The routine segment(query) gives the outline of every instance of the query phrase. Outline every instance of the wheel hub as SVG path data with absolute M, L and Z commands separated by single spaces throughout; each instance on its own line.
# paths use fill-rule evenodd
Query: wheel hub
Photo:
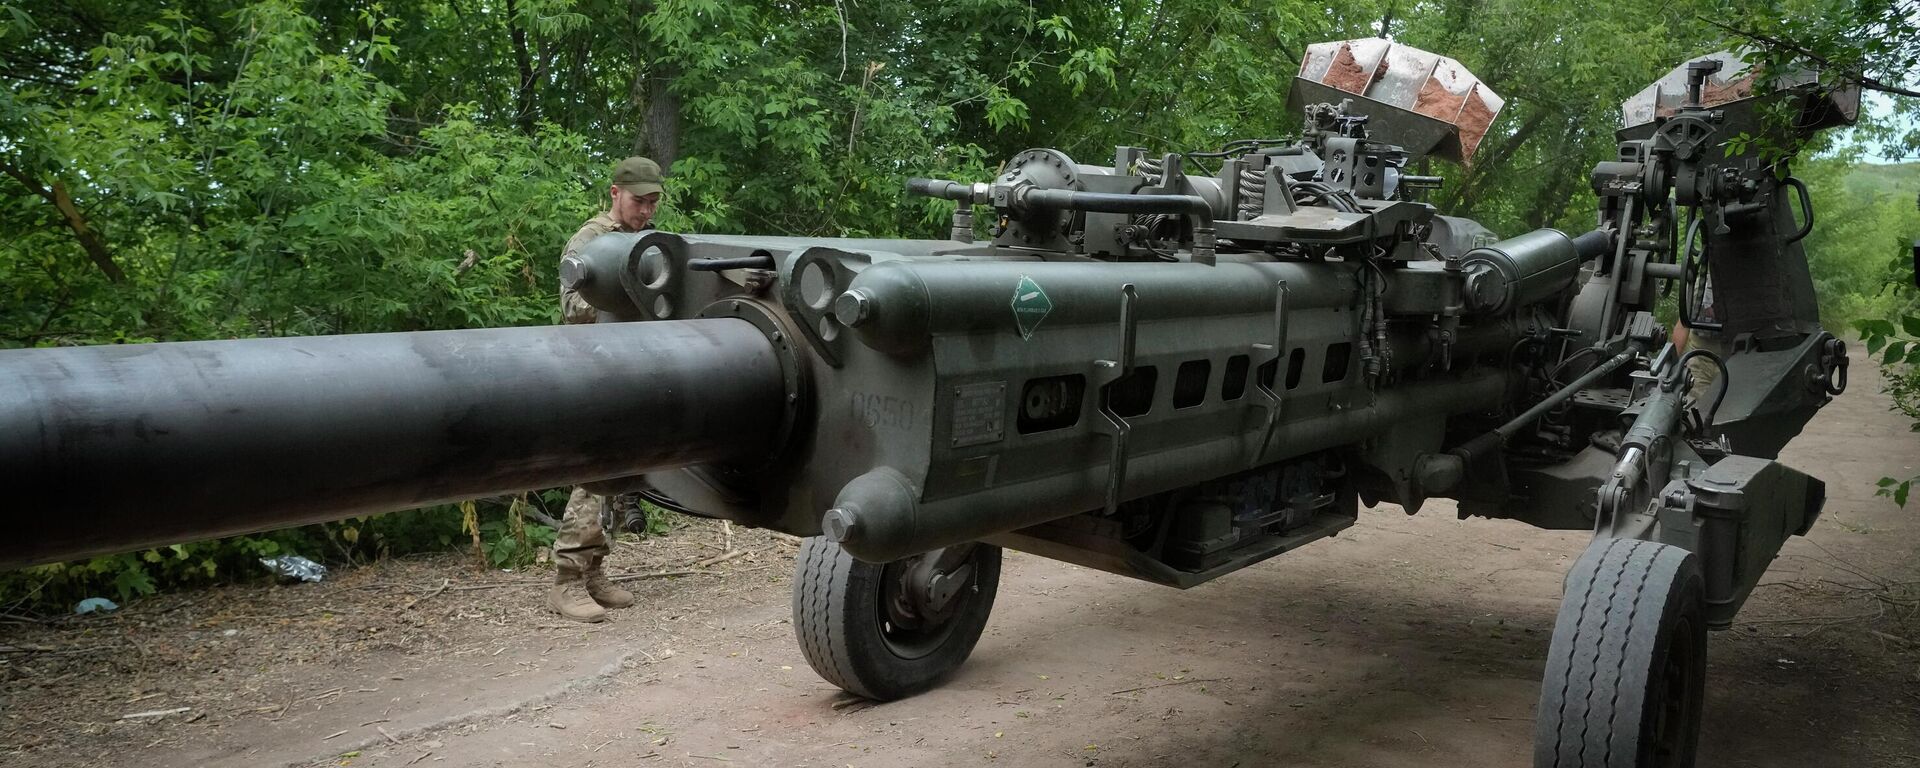
M 882 579 L 882 635 L 895 652 L 906 657 L 916 656 L 936 647 L 950 629 L 952 620 L 966 603 L 965 596 L 970 592 L 975 570 L 971 561 L 974 545 L 968 544 L 937 550 L 887 564 Z

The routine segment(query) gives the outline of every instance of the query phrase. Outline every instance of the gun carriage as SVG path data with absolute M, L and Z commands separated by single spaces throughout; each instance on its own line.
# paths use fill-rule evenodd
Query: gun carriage
M 989 182 L 911 179 L 908 191 L 958 203 L 945 240 L 873 240 L 634 233 L 607 235 L 562 265 L 562 277 L 603 313 L 600 325 L 0 351 L 0 462 L 17 536 L 0 542 L 0 565 L 15 566 L 568 483 L 642 493 L 663 507 L 804 535 L 792 603 L 801 649 L 821 676 L 859 695 L 888 700 L 929 688 L 968 656 L 994 603 L 1003 546 L 1184 589 L 1353 526 L 1359 504 L 1395 503 L 1413 514 L 1433 497 L 1455 498 L 1459 513 L 1595 533 L 1570 575 L 1551 646 L 1536 727 L 1537 766 L 1690 764 L 1701 718 L 1706 630 L 1726 627 L 1787 536 L 1808 532 L 1823 501 L 1823 484 L 1773 459 L 1846 380 L 1845 347 L 1819 326 L 1801 240 L 1813 224 L 1804 184 L 1724 144 L 1737 131 L 1763 132 L 1756 105 L 1779 99 L 1807 131 L 1852 121 L 1858 98 L 1792 74 L 1755 96 L 1756 76 L 1723 53 L 1680 68 L 1627 103 L 1618 159 L 1594 168 L 1597 227 L 1574 235 L 1546 228 L 1501 239 L 1474 221 L 1442 215 L 1419 197 L 1441 181 L 1413 171 L 1426 156 L 1469 160 L 1503 102 L 1455 61 L 1377 39 L 1312 46 L 1294 87 L 1307 126 L 1299 137 L 1240 140 L 1209 152 L 1118 147 L 1108 165 L 1084 164 L 1053 148 L 1021 151 Z M 1676 347 L 1654 309 L 1675 288 L 1691 341 Z

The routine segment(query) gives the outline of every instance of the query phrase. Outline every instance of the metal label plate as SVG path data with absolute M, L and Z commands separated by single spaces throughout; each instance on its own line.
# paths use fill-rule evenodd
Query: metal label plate
M 951 447 L 963 447 L 998 442 L 1004 438 L 1006 382 L 1001 381 L 956 386 L 952 388 Z

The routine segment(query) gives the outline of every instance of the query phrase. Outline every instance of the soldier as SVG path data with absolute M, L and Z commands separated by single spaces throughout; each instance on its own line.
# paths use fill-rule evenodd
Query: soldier
M 637 512 L 637 501 L 630 495 L 603 498 L 576 486 L 568 500 L 554 546 L 557 579 L 548 596 L 549 607 L 566 618 L 592 623 L 606 619 L 606 608 L 628 608 L 634 601 L 632 593 L 611 583 L 601 565 L 610 548 L 602 520 L 602 510 L 611 505 L 618 514 L 614 519 L 623 521 L 629 511 Z M 565 246 L 560 258 L 571 256 L 595 238 L 610 232 L 637 232 L 650 225 L 663 190 L 661 168 L 653 161 L 644 157 L 628 157 L 615 167 L 610 191 L 611 209 L 585 222 Z M 564 323 L 590 323 L 598 321 L 598 312 L 575 292 L 562 287 L 560 296 Z

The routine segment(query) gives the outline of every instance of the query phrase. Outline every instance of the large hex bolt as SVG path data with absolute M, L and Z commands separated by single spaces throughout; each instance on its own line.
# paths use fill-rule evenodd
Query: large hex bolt
M 849 327 L 857 327 L 872 317 L 875 303 L 866 292 L 860 289 L 852 289 L 842 293 L 834 300 L 833 309 L 835 318 L 843 325 Z
M 822 520 L 822 532 L 828 539 L 838 543 L 845 543 L 858 534 L 859 530 L 859 522 L 857 516 L 849 510 L 840 508 L 833 508 L 826 512 Z

